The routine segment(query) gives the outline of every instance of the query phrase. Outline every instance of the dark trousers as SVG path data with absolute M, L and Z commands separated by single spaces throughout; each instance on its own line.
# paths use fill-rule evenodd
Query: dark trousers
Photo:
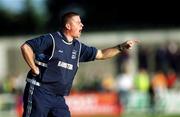
M 63 96 L 58 96 L 51 93 L 44 89 L 40 86 L 36 86 L 32 84 L 28 83 L 27 83 L 24 91 L 24 95 L 23 99 L 24 103 L 24 108 L 23 117 L 70 117 L 70 112 L 68 107 L 65 102 L 65 100 Z

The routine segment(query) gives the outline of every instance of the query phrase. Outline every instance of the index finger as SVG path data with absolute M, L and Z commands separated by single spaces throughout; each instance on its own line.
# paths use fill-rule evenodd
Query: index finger
M 135 39 L 134 41 L 133 39 L 133 42 L 138 43 L 140 43 L 140 40 Z

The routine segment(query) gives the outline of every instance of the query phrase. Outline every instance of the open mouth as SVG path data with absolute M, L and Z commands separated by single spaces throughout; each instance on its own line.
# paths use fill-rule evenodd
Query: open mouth
M 80 29 L 79 32 L 80 34 L 82 31 L 82 29 Z

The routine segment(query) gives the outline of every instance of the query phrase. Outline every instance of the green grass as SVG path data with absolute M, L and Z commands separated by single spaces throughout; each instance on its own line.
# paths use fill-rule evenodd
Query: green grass
M 135 114 L 131 113 L 133 114 L 127 114 L 119 116 L 120 117 L 180 117 L 180 113 L 179 115 L 171 114 L 151 114 L 147 113 L 139 114 Z
M 117 116 L 112 116 L 102 115 L 88 116 L 71 116 L 74 117 L 180 117 L 180 113 L 179 115 L 170 114 L 172 115 L 157 114 L 150 114 L 152 115 L 148 114 L 135 114 L 131 113 L 133 114 L 127 114 L 123 115 L 119 116 L 121 115 Z
M 160 113 L 156 114 L 144 113 L 126 113 L 128 114 L 124 114 L 120 116 L 121 115 L 117 116 L 113 116 L 109 115 L 110 116 L 106 115 L 101 115 L 87 116 L 71 116 L 74 117 L 180 117 L 180 114 L 164 114 Z M 13 111 L 9 112 L 2 112 L 1 110 L 0 115 L 0 117 L 17 117 L 15 115 L 17 114 Z

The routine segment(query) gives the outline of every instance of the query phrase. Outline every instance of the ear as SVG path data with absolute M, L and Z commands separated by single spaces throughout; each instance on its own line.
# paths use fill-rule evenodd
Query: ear
M 64 26 L 69 30 L 70 30 L 70 24 L 68 23 Z

